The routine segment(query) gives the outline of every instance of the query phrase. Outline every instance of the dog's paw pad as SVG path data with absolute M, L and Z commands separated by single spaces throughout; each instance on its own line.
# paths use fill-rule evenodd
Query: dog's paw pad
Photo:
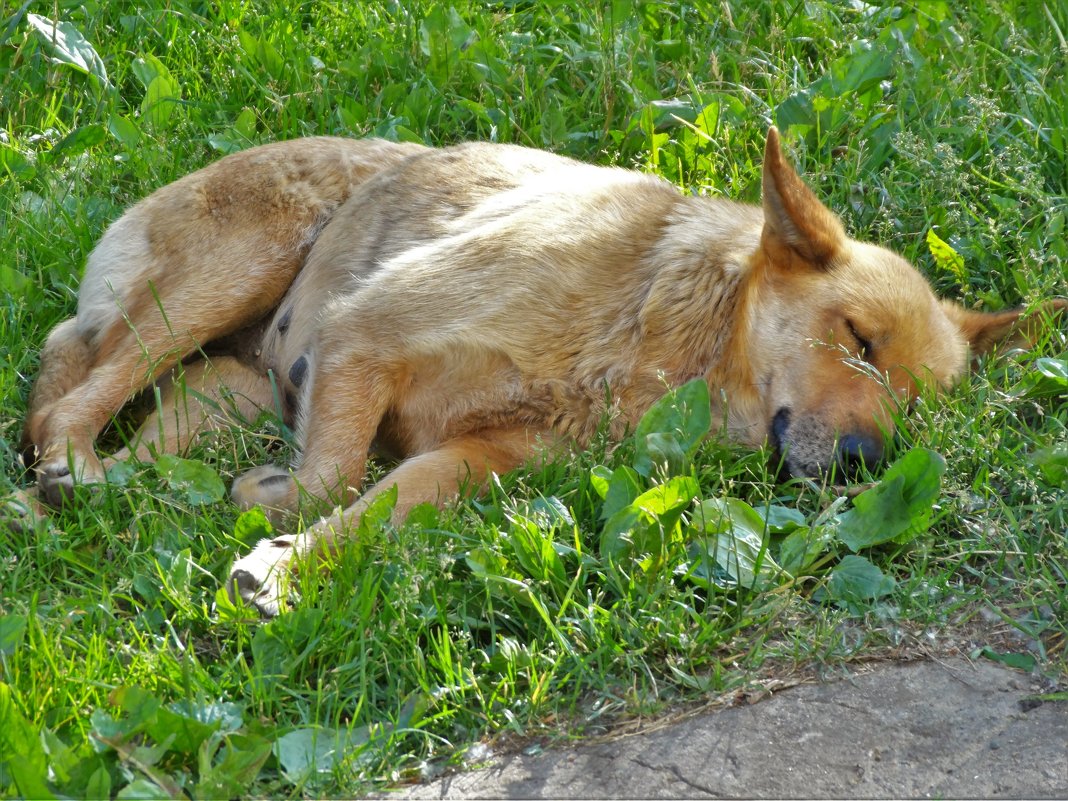
M 287 536 L 263 540 L 247 555 L 233 564 L 226 588 L 234 603 L 239 599 L 245 603 L 254 606 L 266 617 L 275 617 L 282 611 L 289 588 L 289 574 L 288 567 L 293 555 L 293 540 Z
M 269 465 L 253 469 L 235 479 L 231 492 L 233 500 L 241 509 L 248 509 L 258 505 L 271 509 L 291 509 L 295 503 L 297 496 L 295 480 L 286 469 Z

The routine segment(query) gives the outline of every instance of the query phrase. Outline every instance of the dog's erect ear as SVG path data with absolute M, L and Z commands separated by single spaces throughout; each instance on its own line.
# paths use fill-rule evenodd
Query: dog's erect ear
M 996 346 L 1000 348 L 1032 347 L 1039 338 L 1046 325 L 1059 315 L 1064 317 L 1068 311 L 1068 299 L 1055 299 L 1045 303 L 1029 313 L 1022 309 L 1016 309 L 999 312 L 979 312 L 966 309 L 950 301 L 942 301 L 942 306 L 947 315 L 958 327 L 969 344 L 973 357 L 984 355 Z
M 839 218 L 818 200 L 814 193 L 807 187 L 783 156 L 778 131 L 773 126 L 768 133 L 763 164 L 762 199 L 765 220 L 762 238 L 764 247 L 772 254 L 786 250 L 791 251 L 807 264 L 819 268 L 825 267 L 839 251 L 845 240 L 845 234 Z

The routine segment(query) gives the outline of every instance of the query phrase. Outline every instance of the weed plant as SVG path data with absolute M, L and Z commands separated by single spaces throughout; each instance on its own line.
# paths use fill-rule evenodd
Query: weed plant
M 1001 352 L 945 399 L 922 398 L 900 431 L 892 466 L 873 490 L 850 500 L 813 481 L 776 482 L 767 454 L 703 440 L 702 385 L 690 385 L 664 401 L 621 446 L 600 441 L 570 460 L 502 475 L 482 497 L 439 511 L 421 507 L 397 530 L 371 516 L 325 577 L 303 570 L 293 608 L 266 624 L 219 592 L 231 560 L 268 528 L 262 514 L 240 514 L 222 498 L 229 480 L 251 466 L 287 458 L 287 433 L 268 417 L 198 444 L 182 457 L 115 470 L 107 487 L 26 530 L 0 523 L 0 797 L 351 796 L 481 758 L 488 744 L 598 733 L 615 722 L 738 691 L 754 681 L 891 653 L 964 651 L 1064 680 L 1068 629 L 1068 364 L 1064 326 L 1051 329 L 1031 352 Z M 28 484 L 16 448 L 39 347 L 52 325 L 72 314 L 86 255 L 107 224 L 141 196 L 225 154 L 259 143 L 314 134 L 376 136 L 441 145 L 468 139 L 512 142 L 658 173 L 687 191 L 757 202 L 765 129 L 778 123 L 801 171 L 856 235 L 892 246 L 919 266 L 942 294 L 991 309 L 1067 294 L 1065 221 L 1068 214 L 1068 8 L 1062 3 L 835 2 L 826 0 L 748 2 L 313 2 L 172 0 L 159 4 L 27 0 L 0 18 L 0 481 L 8 489 Z M 130 429 L 121 418 L 106 437 L 118 444 Z

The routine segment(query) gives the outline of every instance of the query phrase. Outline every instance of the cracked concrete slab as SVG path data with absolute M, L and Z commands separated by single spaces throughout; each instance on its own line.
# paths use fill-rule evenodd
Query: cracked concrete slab
M 517 754 L 495 758 L 488 767 L 391 792 L 388 797 L 410 799 L 555 798 L 702 798 L 706 797 L 911 798 L 965 797 L 980 798 L 1068 798 L 1068 701 L 1036 702 L 1030 677 L 989 663 L 958 660 L 885 665 L 874 671 L 827 683 L 795 686 L 753 706 L 733 707 L 707 713 L 655 730 L 594 744 L 549 749 L 538 755 Z

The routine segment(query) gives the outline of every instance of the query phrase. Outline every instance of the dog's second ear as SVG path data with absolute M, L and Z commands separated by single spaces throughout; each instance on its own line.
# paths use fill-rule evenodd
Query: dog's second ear
M 826 267 L 840 250 L 845 240 L 845 234 L 839 218 L 823 204 L 801 179 L 783 156 L 778 132 L 775 127 L 770 127 L 766 141 L 762 181 L 762 202 L 765 218 L 761 244 L 773 261 L 795 263 L 799 258 L 805 265 L 821 269 Z
M 980 312 L 966 309 L 950 301 L 942 301 L 942 306 L 947 315 L 958 327 L 968 342 L 973 357 L 980 357 L 995 348 L 1030 348 L 1037 342 L 1046 326 L 1057 316 L 1068 317 L 1068 300 L 1056 299 L 1044 303 L 1029 313 L 1022 308 L 997 312 Z

